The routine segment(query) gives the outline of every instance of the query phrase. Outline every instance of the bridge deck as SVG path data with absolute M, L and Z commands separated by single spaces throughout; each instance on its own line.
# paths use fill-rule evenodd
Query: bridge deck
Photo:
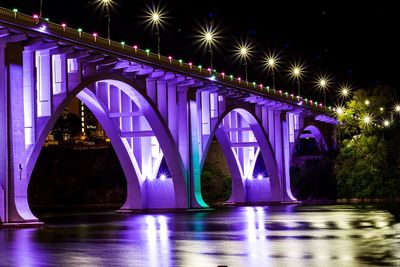
M 265 98 L 290 105 L 298 109 L 308 109 L 323 115 L 332 116 L 334 110 L 330 107 L 326 107 L 319 103 L 296 96 L 280 90 L 271 89 L 267 86 L 246 81 L 221 73 L 189 63 L 187 63 L 137 48 L 137 46 L 131 46 L 87 33 L 71 28 L 35 17 L 27 15 L 0 7 L 0 23 L 7 27 L 27 33 L 32 32 L 45 38 L 51 35 L 51 39 L 56 40 L 67 45 L 73 45 L 104 53 L 125 59 L 130 60 L 167 71 L 190 76 L 197 79 L 204 80 L 211 80 L 214 85 L 230 88 L 255 95 L 261 98 L 254 101 L 262 100 Z M 41 29 L 44 24 L 47 27 Z

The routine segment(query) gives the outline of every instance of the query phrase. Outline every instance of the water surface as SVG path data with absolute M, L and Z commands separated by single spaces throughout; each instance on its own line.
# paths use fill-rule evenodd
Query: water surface
M 374 266 L 379 265 L 400 266 L 400 219 L 384 209 L 369 207 L 361 209 L 350 206 L 310 206 L 288 205 L 282 206 L 243 207 L 217 209 L 213 211 L 177 213 L 149 214 L 119 214 L 108 212 L 88 214 L 80 213 L 64 215 L 52 215 L 42 218 L 46 223 L 43 227 L 23 229 L 0 229 L 0 266 L 203 266 L 308 266 Z

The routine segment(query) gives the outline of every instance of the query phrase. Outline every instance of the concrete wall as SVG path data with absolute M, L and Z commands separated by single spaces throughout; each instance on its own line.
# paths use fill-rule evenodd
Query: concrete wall
M 164 180 L 156 179 L 152 180 L 148 180 L 144 183 L 146 195 L 147 209 L 161 209 L 170 208 L 175 206 L 175 195 L 173 181 L 171 178 L 168 178 Z

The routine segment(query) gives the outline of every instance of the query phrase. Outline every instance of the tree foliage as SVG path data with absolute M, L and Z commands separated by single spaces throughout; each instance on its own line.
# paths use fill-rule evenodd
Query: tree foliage
M 397 151 L 400 145 L 400 139 L 397 135 L 399 129 L 399 125 L 396 121 L 397 114 L 393 110 L 393 101 L 394 91 L 389 88 L 385 88 L 380 87 L 374 89 L 369 92 L 362 90 L 356 91 L 351 100 L 347 102 L 343 108 L 344 112 L 338 116 L 340 122 L 338 127 L 340 151 L 336 163 L 336 174 L 338 190 L 338 196 L 345 198 L 385 198 L 398 197 L 400 194 L 400 167 L 399 169 L 400 158 Z M 390 121 L 390 125 L 384 125 L 384 120 Z M 368 115 L 369 121 L 365 119 Z

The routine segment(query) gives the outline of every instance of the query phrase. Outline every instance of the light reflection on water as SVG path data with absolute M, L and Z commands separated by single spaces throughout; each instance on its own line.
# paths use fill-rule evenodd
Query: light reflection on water
M 242 207 L 217 210 L 209 212 L 198 212 L 154 214 L 128 214 L 102 213 L 86 215 L 78 214 L 48 217 L 44 218 L 46 225 L 40 228 L 26 229 L 0 229 L 0 266 L 215 266 L 219 265 L 236 266 L 274 266 L 278 265 L 299 266 L 354 266 L 379 265 L 400 266 L 400 222 L 387 211 L 376 209 L 361 210 L 350 206 L 307 206 L 290 205 L 286 206 Z

